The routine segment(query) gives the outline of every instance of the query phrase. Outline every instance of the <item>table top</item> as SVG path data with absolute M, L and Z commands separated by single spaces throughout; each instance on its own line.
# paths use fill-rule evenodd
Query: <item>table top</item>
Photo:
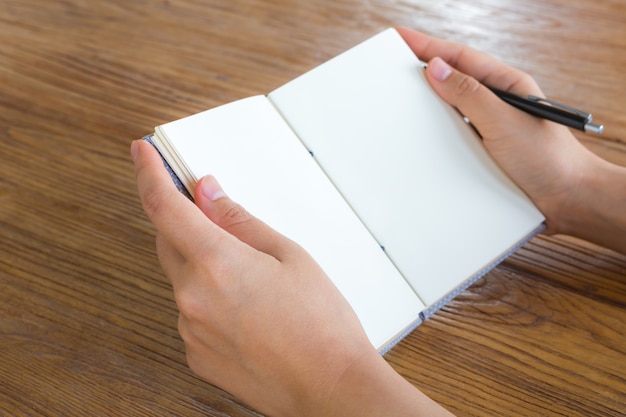
M 186 0 L 168 1 L 74 0 L 70 1 L 0 0 L 0 352 L 0 416 L 258 416 L 235 398 L 194 376 L 186 365 L 184 347 L 177 333 L 177 312 L 169 283 L 155 259 L 154 229 L 143 213 L 137 196 L 129 153 L 130 141 L 151 132 L 156 125 L 236 99 L 267 92 L 389 26 L 408 26 L 441 38 L 466 43 L 534 75 L 549 98 L 591 111 L 607 128 L 601 137 L 575 133 L 589 149 L 609 160 L 626 166 L 626 3 L 619 0 L 469 1 L 271 0 Z M 539 236 L 428 320 L 385 356 L 396 370 L 436 400 L 460 416 L 618 416 L 626 412 L 626 257 L 573 238 Z

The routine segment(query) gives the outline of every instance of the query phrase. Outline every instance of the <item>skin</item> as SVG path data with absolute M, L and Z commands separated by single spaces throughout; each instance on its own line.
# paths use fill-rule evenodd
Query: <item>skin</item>
M 323 271 L 300 246 L 268 227 L 230 199 L 211 175 L 200 180 L 195 190 L 195 205 L 177 191 L 152 146 L 137 140 L 131 147 L 139 194 L 145 211 L 157 230 L 157 253 L 163 269 L 171 281 L 180 313 L 178 325 L 191 369 L 207 381 L 222 388 L 268 416 L 448 416 L 452 415 L 395 372 L 370 344 L 354 312 Z M 528 115 L 505 104 L 482 86 L 480 82 L 522 95 L 543 95 L 531 77 L 470 48 L 435 39 L 407 29 L 398 30 L 419 58 L 429 62 L 427 77 L 434 91 L 469 118 L 482 135 L 484 144 L 496 161 L 533 200 L 547 218 L 548 233 L 566 233 L 626 253 L 626 169 L 604 161 L 585 149 L 566 128 Z
M 531 95 L 544 96 L 535 81 L 527 74 L 503 64 L 487 55 L 464 46 L 435 39 L 400 27 L 399 32 L 415 53 L 423 60 L 429 61 L 427 77 L 432 87 L 443 99 L 469 118 L 482 135 L 484 145 L 499 165 L 530 197 L 546 217 L 547 233 L 572 235 L 626 254 L 626 168 L 605 161 L 585 148 L 566 127 L 531 116 L 505 104 L 481 84 L 489 85 L 524 96 Z

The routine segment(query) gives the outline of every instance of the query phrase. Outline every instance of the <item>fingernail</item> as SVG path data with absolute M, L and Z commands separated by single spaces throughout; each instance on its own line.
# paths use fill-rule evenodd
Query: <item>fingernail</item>
M 212 201 L 218 200 L 219 198 L 226 197 L 226 195 L 217 181 L 213 176 L 208 176 L 203 178 L 200 182 L 201 191 L 203 195 Z
M 137 141 L 138 140 L 134 140 L 131 144 L 130 151 L 133 162 L 136 160 L 138 154 L 139 148 Z
M 430 70 L 433 77 L 439 81 L 445 81 L 452 73 L 453 69 L 442 59 L 438 57 L 433 58 L 428 65 L 429 70 Z

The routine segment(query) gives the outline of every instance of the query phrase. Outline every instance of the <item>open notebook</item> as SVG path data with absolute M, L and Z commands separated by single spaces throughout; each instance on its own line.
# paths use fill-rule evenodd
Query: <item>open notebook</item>
M 196 181 L 206 174 L 214 174 L 230 197 L 277 230 L 299 243 L 314 257 L 354 308 L 374 346 L 384 353 L 411 330 L 542 229 L 544 218 L 532 203 L 491 160 L 472 128 L 431 90 L 425 78 L 423 65 L 393 28 L 386 30 L 266 95 L 253 96 L 156 127 L 149 139 L 158 149 L 174 175 L 192 196 Z

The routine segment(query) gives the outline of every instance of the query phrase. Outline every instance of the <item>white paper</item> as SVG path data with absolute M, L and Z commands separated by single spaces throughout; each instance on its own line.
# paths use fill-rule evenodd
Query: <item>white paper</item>
M 269 96 L 300 138 L 313 153 L 322 167 L 427 306 L 434 303 L 476 272 L 508 250 L 542 223 L 543 217 L 523 192 L 516 187 L 493 162 L 472 130 L 453 109 L 438 98 L 427 83 L 422 65 L 396 31 L 390 29 L 271 92 Z
M 176 152 L 186 163 L 196 180 L 207 174 L 214 175 L 228 194 L 254 215 L 301 245 L 312 255 L 350 303 L 360 319 L 373 345 L 379 349 L 417 320 L 424 306 L 304 147 L 264 96 L 257 96 L 232 103 L 161 126 L 158 130 L 162 140 L 166 136 Z

